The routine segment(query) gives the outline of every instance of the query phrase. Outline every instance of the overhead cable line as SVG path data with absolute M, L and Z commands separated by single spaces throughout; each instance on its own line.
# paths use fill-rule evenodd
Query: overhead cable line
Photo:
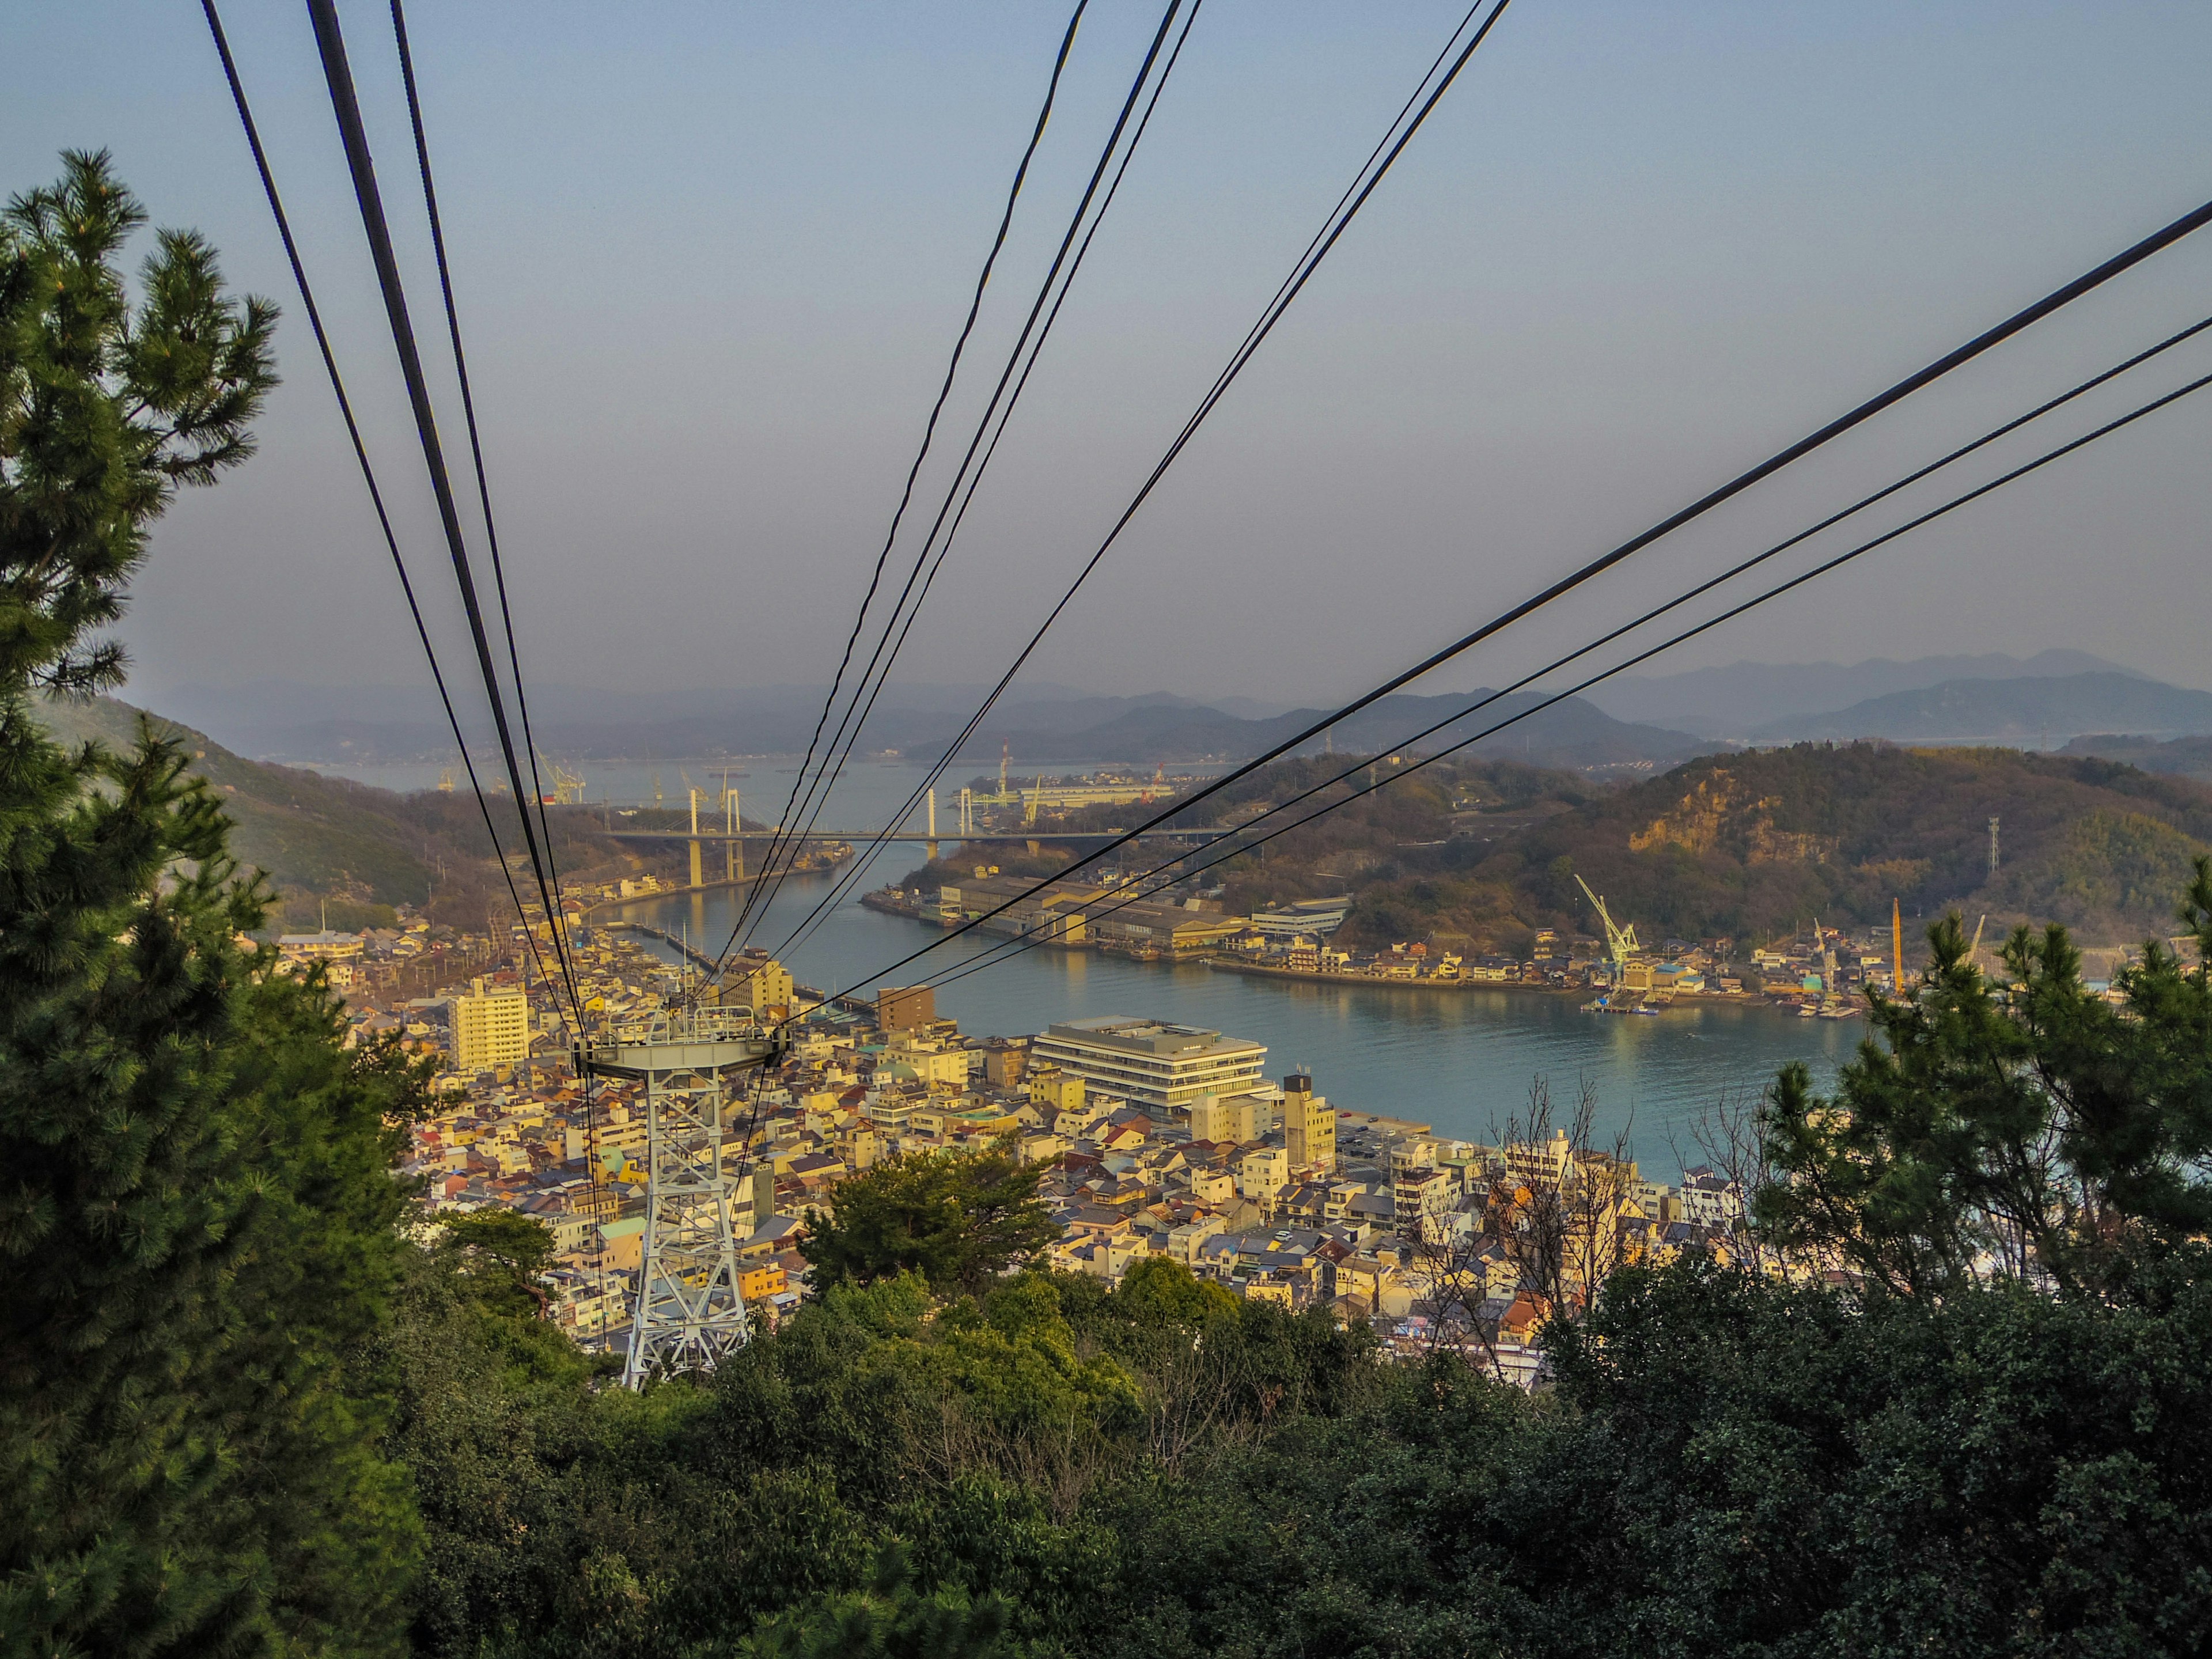
M 214 0 L 203 0 L 203 8 L 281 240 L 392 563 L 501 872 L 520 916 L 525 910 L 448 690 L 324 323 Z M 534 939 L 525 928 L 529 949 L 538 963 L 541 978 L 551 982 Z
M 529 857 L 580 1030 L 581 999 L 568 956 L 544 855 L 530 812 L 522 801 L 526 787 L 438 431 L 333 0 L 307 0 L 331 101 L 424 457 L 455 573 Z
M 800 795 L 863 631 L 922 467 L 929 453 L 939 422 L 950 395 L 1031 164 L 1050 119 L 1058 89 L 1089 0 L 1078 0 L 1060 44 L 1042 103 L 1018 166 L 992 241 L 905 483 L 820 715 L 792 788 L 790 799 L 763 855 L 763 871 L 741 903 L 741 925 L 784 846 L 784 827 L 796 824 Z
M 556 902 L 563 898 L 538 762 L 538 750 L 526 691 L 474 404 L 471 382 L 464 348 L 410 43 L 401 0 L 392 0 L 392 21 L 433 246 L 485 532 L 532 787 L 532 801 L 537 811 Z M 557 917 L 549 917 L 549 925 L 558 930 L 561 925 Z
M 1099 228 L 1104 222 L 1194 26 L 1203 0 L 1194 0 L 1158 79 L 1151 75 L 1182 0 L 1170 1 L 1016 340 L 856 690 L 831 749 L 842 745 L 811 793 L 799 837 L 811 834 L 886 684 L 1018 405 Z M 890 821 L 894 829 L 942 775 L 948 756 L 913 790 Z M 1126 149 L 1120 144 L 1130 117 L 1149 80 L 1152 94 Z M 1101 181 L 1119 149 L 1120 161 L 1096 215 L 1083 228 Z M 842 874 L 808 918 L 833 904 L 849 871 Z M 853 866 L 864 868 L 883 843 L 879 836 Z M 1067 254 L 1079 230 L 1084 236 L 1071 261 Z M 771 902 L 781 887 L 781 876 L 762 904 Z M 926 564 L 928 574 L 915 592 Z
M 1785 594 L 2212 385 L 2210 374 L 2186 384 L 1735 605 L 1569 687 L 1552 694 L 1441 750 L 1379 776 L 1369 784 L 1251 841 L 1242 840 L 1242 830 L 1223 839 L 1237 842 L 1218 856 L 1207 857 L 1188 874 L 1198 874 L 1227 862 L 1482 741 L 1528 718 Z M 929 981 L 939 986 L 1020 953 L 1042 941 L 1031 928 L 993 951 L 1018 945 L 1003 957 L 987 951 L 983 958 L 958 965 Z M 1680 602 L 1678 599 L 1653 609 L 1606 638 L 1612 640 L 1645 624 Z M 1109 915 L 1157 892 L 1170 883 L 1118 900 L 1096 914 Z M 1347 773 L 1329 782 L 1343 782 Z
M 985 719 L 1048 631 L 1293 302 L 1483 42 L 1510 1 L 1498 0 L 1438 80 L 1437 72 L 1483 3 L 1479 0 L 1458 24 L 1369 157 L 1247 333 L 1194 411 L 1104 539 L 932 770 L 930 782 L 941 776 Z M 888 836 L 888 830 L 872 844 L 866 857 L 871 862 Z M 1419 109 L 1408 124 L 1407 114 L 1419 101 Z
M 1079 858 L 1050 878 L 1024 890 L 881 970 L 890 974 L 1081 868 L 1085 867 L 1326 732 L 1340 722 L 1408 684 L 1820 447 L 2211 222 L 2212 202 L 2208 202 L 1969 341 L 1629 540 L 1352 701 Z
M 1073 262 L 1068 255 L 1109 166 L 1112 163 L 1133 111 L 1149 79 L 1182 0 L 1169 0 L 1158 27 L 1052 260 L 950 484 L 877 641 L 830 744 L 830 752 L 801 804 L 798 842 L 803 843 L 826 808 L 830 793 L 848 761 L 938 572 L 951 549 L 951 535 L 948 534 L 918 598 L 914 589 L 957 500 L 961 509 L 954 522 L 954 533 L 998 444 L 994 435 L 980 466 L 976 458 L 996 415 L 1000 436 L 1004 432 L 1098 228 L 1110 206 L 1186 40 L 1203 0 L 1194 0 L 1182 33 L 1152 89 L 1152 100 L 1121 158 L 1121 165 Z M 763 908 L 777 896 L 796 852 L 759 902 Z M 1059 296 L 1040 330 L 1037 321 L 1059 281 Z M 730 943 L 734 945 L 747 920 L 750 906 L 742 908 Z M 1023 371 L 1010 398 L 1006 389 L 1018 367 Z M 909 811 L 921 794 L 917 789 L 902 811 Z M 726 945 L 718 959 L 717 974 L 730 949 Z M 967 490 L 966 500 L 960 500 L 963 482 Z
M 1823 519 L 1800 532 L 1745 559 L 1637 617 L 1418 731 L 1392 743 L 1381 752 L 1396 753 L 1435 735 L 1759 566 L 2174 348 L 2212 327 L 2209 316 L 2172 334 Z M 1235 827 L 1239 837 L 1367 769 L 1370 763 L 1363 759 L 1272 805 L 1258 817 Z M 1187 861 L 1191 854 L 1180 854 L 1143 872 L 1135 879 L 1141 883 Z

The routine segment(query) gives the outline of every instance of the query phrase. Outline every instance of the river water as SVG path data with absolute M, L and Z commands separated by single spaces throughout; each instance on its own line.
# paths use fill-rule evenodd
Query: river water
M 1439 1133 L 1482 1140 L 1525 1107 L 1533 1079 L 1546 1078 L 1563 1111 L 1586 1078 L 1597 1090 L 1601 1140 L 1626 1126 L 1646 1173 L 1666 1179 L 1699 1158 L 1692 1131 L 1723 1097 L 1754 1097 L 1788 1060 L 1806 1060 L 1824 1088 L 1866 1033 L 1863 1021 L 1808 1021 L 1765 1006 L 1684 1006 L 1655 1018 L 1583 1014 L 1577 998 L 1498 988 L 1454 994 L 1285 981 L 1057 951 L 1031 950 L 939 988 L 937 1008 L 972 1035 L 1033 1035 L 1054 1021 L 1109 1015 L 1142 1015 L 1213 1029 L 1267 1045 L 1269 1077 L 1301 1066 L 1312 1072 L 1316 1089 L 1342 1106 L 1431 1122 Z M 776 952 L 806 985 L 867 994 L 879 982 L 909 983 L 975 957 L 994 943 L 971 935 L 948 941 L 937 928 L 863 908 L 848 897 L 803 942 L 786 951 L 783 942 L 828 888 L 827 876 L 793 878 L 746 938 Z M 842 775 L 818 823 L 828 829 L 870 830 L 887 823 L 927 774 L 919 764 L 869 761 Z M 671 759 L 594 767 L 587 799 L 649 800 L 656 772 L 671 805 L 682 803 L 684 774 L 702 790 L 702 824 L 716 821 L 724 762 Z M 641 902 L 599 915 L 653 924 L 714 952 L 728 936 L 739 900 L 729 889 Z M 769 823 L 782 818 L 796 768 L 793 757 L 766 757 L 732 765 L 746 817 Z M 435 768 L 331 767 L 386 787 L 422 787 L 435 781 Z M 883 886 L 922 862 L 919 844 L 890 846 L 860 887 Z M 939 789 L 939 825 L 951 827 L 953 793 L 983 768 L 969 762 L 951 768 Z M 1054 772 L 1096 770 L 1082 762 L 1058 762 Z M 903 956 L 935 945 L 919 962 L 893 969 Z
M 936 1008 L 973 1036 L 1036 1034 L 1054 1021 L 1110 1015 L 1149 1015 L 1266 1043 L 1271 1078 L 1299 1067 L 1311 1072 L 1316 1090 L 1343 1107 L 1415 1119 L 1456 1138 L 1488 1140 L 1510 1115 L 1525 1111 L 1532 1079 L 1545 1077 L 1560 1109 L 1571 1105 L 1583 1079 L 1596 1086 L 1601 1141 L 1625 1126 L 1647 1174 L 1666 1179 L 1700 1160 L 1692 1130 L 1723 1096 L 1754 1097 L 1788 1060 L 1805 1059 L 1824 1087 L 1866 1032 L 1863 1021 L 1812 1021 L 1762 1006 L 1684 1006 L 1652 1018 L 1583 1013 L 1575 997 L 1497 988 L 1456 994 L 1283 981 L 1217 972 L 1200 964 L 1164 964 L 1042 949 L 1024 952 L 939 988 Z M 889 983 L 908 983 L 981 954 L 994 941 L 972 934 L 949 940 L 933 927 L 862 908 L 848 898 L 783 958 L 800 981 L 823 989 L 870 992 L 900 958 L 936 943 L 927 956 L 890 972 Z M 714 890 L 641 902 L 600 915 L 647 922 L 719 951 L 737 913 L 732 893 Z M 775 951 L 827 889 L 827 877 L 793 878 L 750 933 L 751 941 Z M 893 852 L 880 868 L 887 880 L 920 861 L 920 849 Z

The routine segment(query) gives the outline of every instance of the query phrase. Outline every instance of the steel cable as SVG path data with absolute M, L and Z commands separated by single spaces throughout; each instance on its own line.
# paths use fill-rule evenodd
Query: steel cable
M 464 348 L 410 47 L 401 0 L 391 0 L 393 27 L 436 265 L 482 514 L 532 786 L 532 803 L 537 811 L 555 902 L 562 901 L 563 894 L 538 762 L 538 752 L 524 681 L 473 398 L 472 385 Z M 556 954 L 566 957 L 562 925 L 557 915 L 547 918 L 556 941 Z M 573 991 L 574 969 L 568 970 Z
M 525 786 L 438 431 L 333 0 L 307 0 L 332 106 L 427 467 L 463 603 L 529 857 L 544 907 L 557 940 L 559 916 L 531 812 L 522 802 Z M 558 942 L 556 946 L 580 1030 L 580 996 Z
M 215 0 L 202 0 L 204 11 L 290 268 L 384 538 L 489 837 L 519 917 L 526 915 L 483 789 L 478 778 L 370 459 L 248 100 Z M 526 928 L 529 948 L 544 980 L 553 981 Z
M 1369 784 L 1249 842 L 1242 840 L 1243 828 L 1222 839 L 1237 843 L 1218 856 L 1207 859 L 1186 875 L 1201 873 L 1389 786 L 1561 702 L 1797 588 L 2130 425 L 2212 384 L 2212 374 L 2190 382 L 1954 498 L 1677 634 L 1562 690 L 1555 692 L 1467 738 L 1376 778 Z M 1007 953 L 962 963 L 927 982 L 939 986 L 1012 957 L 1042 942 L 1032 929 L 991 949 Z M 1642 626 L 1682 602 L 1678 599 L 1652 610 L 1605 637 L 1609 641 Z M 1172 881 L 1117 901 L 1098 914 L 1112 915 L 1172 884 Z M 1323 788 L 1345 781 L 1347 773 L 1330 781 Z M 1161 866 L 1146 874 L 1156 874 L 1170 866 Z M 1529 679 L 1552 672 L 1548 667 Z M 1577 655 L 1598 647 L 1595 643 Z M 1297 799 L 1310 798 L 1316 789 Z
M 812 831 L 886 682 L 929 589 L 951 547 L 949 535 L 910 609 L 907 604 L 957 500 L 962 518 L 998 442 L 994 436 L 981 466 L 976 465 L 977 454 L 998 416 L 1000 435 L 1011 416 L 1090 246 L 1091 237 L 1086 234 L 1073 264 L 1067 258 L 1108 167 L 1112 164 L 1133 110 L 1149 80 L 1182 0 L 1169 0 L 1158 27 L 1056 251 L 955 474 L 861 676 L 830 748 L 842 750 L 826 762 L 800 809 L 803 821 L 795 838 L 802 843 Z M 1202 0 L 1196 1 L 1166 67 L 1153 88 L 1153 100 L 1122 158 L 1122 166 L 1091 226 L 1093 235 L 1107 212 L 1175 64 Z M 1065 264 L 1067 273 L 1042 331 L 1037 323 Z M 1008 383 L 1023 363 L 1025 348 L 1029 356 L 1012 398 L 1006 398 Z M 734 945 L 746 921 L 746 910 L 742 908 L 730 942 Z M 780 878 L 761 902 L 763 906 L 773 902 L 782 886 Z M 902 811 L 910 811 L 918 790 Z M 963 483 L 967 486 L 966 500 L 961 500 Z
M 1035 344 L 1030 349 L 1025 364 L 1022 362 L 1020 378 L 1015 382 L 1012 392 L 1001 406 L 994 392 L 992 408 L 986 410 L 982 422 L 979 423 L 975 442 L 971 442 L 967 459 L 963 459 L 961 473 L 956 477 L 928 539 L 925 544 L 921 559 L 917 561 L 916 572 L 920 573 L 922 560 L 927 559 L 929 544 L 936 541 L 939 528 L 944 528 L 945 535 L 933 562 L 929 564 L 928 572 L 911 607 L 903 606 L 903 594 L 902 599 L 904 618 L 896 638 L 890 644 L 890 659 L 895 662 L 935 580 L 951 551 L 961 525 L 1003 436 L 1040 357 L 1044 345 L 1073 286 L 1074 280 L 1106 216 L 1110 209 L 1157 107 L 1197 16 L 1202 0 L 1193 6 L 1158 79 L 1152 83 L 1152 94 L 1129 144 L 1121 153 L 1120 163 L 1096 216 L 1092 216 L 1088 228 L 1073 261 L 1068 262 L 1066 278 L 1061 283 L 1042 327 L 1037 330 Z M 911 791 L 904 802 L 893 812 L 884 830 L 871 840 L 866 848 L 837 874 L 830 889 L 801 921 L 776 949 L 776 955 L 781 956 L 803 932 L 818 922 L 836 903 L 839 896 L 872 862 L 885 842 L 885 837 L 895 831 L 920 803 L 924 793 L 936 783 L 950 763 L 953 751 L 948 750 L 932 769 L 922 782 Z M 858 722 L 854 725 L 852 741 L 848 742 L 839 763 L 840 766 L 848 762 L 860 728 L 864 726 L 878 697 L 887 683 L 890 669 L 887 664 L 882 672 L 875 677 L 865 707 L 860 708 Z M 1091 191 L 1086 191 L 1085 197 L 1070 224 L 1068 238 L 1063 240 L 1061 253 L 1064 258 L 1067 242 L 1082 222 L 1083 214 L 1096 187 L 1098 173 L 1094 172 Z M 1127 117 L 1127 107 L 1125 104 L 1122 123 L 1117 123 L 1115 132 L 1101 158 L 1100 172 L 1113 155 L 1115 144 Z M 810 835 L 827 800 L 827 793 L 816 804 L 802 833 Z M 1060 262 L 1056 258 L 1052 270 L 1048 272 L 1044 283 L 1040 289 L 1038 305 L 1050 294 L 1052 278 Z M 976 447 L 987 430 L 990 431 L 989 444 L 983 450 L 981 460 L 969 471 L 968 463 L 975 459 Z M 1142 88 L 1157 50 L 1157 39 L 1154 52 L 1147 58 L 1145 68 L 1132 90 L 1133 94 Z M 1008 374 L 1020 359 L 1022 343 L 1018 341 L 1014 352 L 1009 358 Z M 951 513 L 950 525 L 946 525 L 946 514 L 957 496 L 958 500 L 957 510 Z M 1007 375 L 1002 374 L 998 391 L 1004 392 Z M 1033 306 L 1029 322 L 1034 325 L 1037 307 Z M 995 429 L 992 431 L 993 409 L 997 410 Z M 1175 7 L 1170 6 L 1167 21 L 1172 21 Z M 1029 329 L 1025 326 L 1024 338 L 1027 337 Z M 894 618 L 900 612 L 895 609 Z M 741 914 L 740 927 L 744 920 Z M 771 901 L 776 894 L 769 895 Z
M 1636 536 L 1403 672 L 1127 831 L 1121 832 L 1061 871 L 957 928 L 921 952 L 904 957 L 871 978 L 890 973 L 1091 864 L 1326 732 L 1338 723 L 1431 672 L 1781 470 L 2212 222 L 2212 202 L 2206 203 L 2011 316 Z
M 1438 82 L 1436 67 L 1449 55 L 1480 4 L 1462 19 L 1332 212 L 1224 368 L 1165 453 L 1103 542 L 932 771 L 939 777 L 976 730 L 1048 631 L 1282 317 L 1417 133 L 1502 14 L 1510 0 L 1497 0 L 1491 11 Z M 1404 117 L 1433 82 L 1437 82 L 1409 125 Z
M 2016 430 L 2212 328 L 2211 316 L 2183 329 L 1911 472 L 1793 535 L 1745 559 L 1618 628 L 1389 745 L 1383 752 L 1393 753 L 1407 749 L 1698 598 L 1972 454 Z M 1261 817 L 1235 827 L 1240 836 L 1279 813 L 1287 811 L 1366 769 L 1370 763 L 1364 759 L 1269 807 Z M 1141 883 L 1186 861 L 1187 855 L 1179 855 L 1141 873 L 1135 879 Z
M 999 222 L 922 436 L 831 685 L 797 776 L 785 812 L 763 855 L 763 872 L 740 904 L 740 927 L 753 908 L 753 896 L 765 885 L 765 876 L 783 848 L 782 833 L 786 825 L 795 823 L 800 794 L 861 635 L 945 404 L 950 395 L 999 254 L 1003 248 L 1030 165 L 1049 122 L 1058 89 L 1089 0 L 1077 0 L 1055 58 L 1046 94 L 1018 167 Z

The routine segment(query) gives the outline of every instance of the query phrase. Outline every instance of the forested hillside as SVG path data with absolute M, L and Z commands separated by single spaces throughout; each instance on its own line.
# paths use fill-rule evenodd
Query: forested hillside
M 337 776 L 244 759 L 194 730 L 108 696 L 44 698 L 36 706 L 36 719 L 61 743 L 76 744 L 94 740 L 116 751 L 135 747 L 143 720 L 157 737 L 179 745 L 188 758 L 188 770 L 212 786 L 233 823 L 231 849 L 243 864 L 265 872 L 282 903 L 271 925 L 295 930 L 319 926 L 326 901 L 332 926 L 359 928 L 396 904 L 430 905 L 436 918 L 473 928 L 483 928 L 489 907 L 510 907 L 476 799 L 465 792 L 400 794 Z M 614 856 L 582 812 L 555 811 L 551 815 L 561 868 L 577 872 Z M 501 835 L 514 840 L 511 814 L 501 821 Z
M 1365 945 L 1425 938 L 1461 948 L 1521 951 L 1536 927 L 1597 931 L 1574 878 L 1582 875 L 1647 939 L 1723 936 L 1756 940 L 1794 930 L 1812 919 L 1866 925 L 1887 921 L 1894 899 L 1911 918 L 1932 917 L 1951 905 L 1990 915 L 1992 927 L 2058 920 L 2096 942 L 2133 942 L 2168 927 L 2171 897 L 2212 840 L 2212 787 L 2104 760 L 2000 750 L 1912 750 L 1867 744 L 1817 744 L 1700 758 L 1649 781 L 1608 791 L 1564 775 L 1491 765 L 1429 768 L 1394 784 L 1226 866 L 1232 908 L 1351 890 L 1358 896 L 1346 939 Z M 1328 775 L 1319 761 L 1271 768 L 1239 785 L 1218 821 L 1245 817 Z M 1988 820 L 1999 819 L 1999 871 L 1990 876 Z M 1315 799 L 1346 797 L 1365 774 Z

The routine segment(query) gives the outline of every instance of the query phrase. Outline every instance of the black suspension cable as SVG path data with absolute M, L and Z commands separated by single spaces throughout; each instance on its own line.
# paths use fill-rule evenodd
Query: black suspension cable
M 273 217 L 380 529 L 494 852 L 519 916 L 524 908 L 432 642 L 214 0 L 203 0 L 203 8 Z M 526 927 L 526 936 L 532 955 L 538 959 L 541 978 L 551 979 Z
M 1376 778 L 1370 783 L 1249 842 L 1241 840 L 1242 830 L 1222 839 L 1237 843 L 1186 873 L 1199 874 L 1249 852 L 1504 731 L 1513 725 L 1808 583 L 2212 385 L 2212 374 L 2188 383 L 1723 611 L 1439 750 Z M 1039 944 L 1034 928 L 930 981 L 939 985 L 1001 961 Z M 1670 600 L 1606 637 L 1616 638 L 1656 618 L 1681 601 Z M 1162 890 L 1155 887 L 1120 900 L 1098 914 L 1111 915 Z M 1018 945 L 1004 957 L 993 953 Z
M 1002 213 L 919 446 L 828 695 L 797 776 L 785 812 L 763 856 L 763 871 L 740 903 L 740 927 L 785 845 L 785 826 L 795 823 L 799 797 L 860 639 L 921 469 L 928 455 L 938 423 L 951 392 L 1030 166 L 1049 121 L 1055 99 L 1088 0 L 1077 0 L 1057 53 L 1042 104 L 1013 178 Z
M 1072 873 L 1101 859 L 1378 701 L 1423 676 L 1722 503 L 1935 381 L 2212 221 L 2212 202 L 2208 202 L 1838 417 L 1526 601 L 1493 618 L 1456 641 L 1127 830 L 1120 833 L 1054 875 L 954 929 L 925 949 L 935 949 Z M 915 958 L 911 954 L 881 971 L 894 972 Z
M 532 787 L 532 802 L 537 811 L 556 902 L 563 896 L 538 763 L 538 752 L 522 672 L 474 404 L 471 382 L 464 348 L 402 0 L 392 0 L 392 21 L 430 232 L 485 532 Z M 566 957 L 559 940 L 562 929 L 560 917 L 548 917 L 556 938 L 556 954 Z
M 826 807 L 829 794 L 848 761 L 920 608 L 919 599 L 907 610 L 917 580 L 969 473 L 1012 377 L 1058 278 L 1107 169 L 1111 163 L 1136 104 L 1152 73 L 1182 0 L 1169 0 L 1152 43 L 1049 266 L 953 477 L 869 658 L 830 747 L 832 752 L 809 790 L 809 801 L 799 807 L 802 819 L 797 839 L 802 843 Z M 1044 343 L 1045 333 L 1038 331 L 1036 345 L 1029 358 L 1032 367 Z M 771 902 L 782 886 L 780 877 L 761 903 Z M 1062 298 L 1076 276 L 1076 267 L 1069 265 Z M 741 908 L 738 927 L 744 927 L 745 917 Z M 1012 415 L 1012 400 L 1007 400 L 1006 414 Z M 1198 5 L 1194 4 L 1191 17 L 1194 21 Z M 907 617 L 903 627 L 899 626 L 902 613 Z M 1054 307 L 1053 319 L 1057 320 L 1058 307 Z
M 2172 334 L 1812 525 L 1806 529 L 1752 556 L 1614 629 L 1389 745 L 1384 752 L 1397 752 L 1411 747 L 1741 575 L 2151 360 L 2212 327 L 2210 316 Z M 1236 827 L 1239 835 L 1351 778 L 1370 763 L 1362 760 L 1267 808 L 1259 817 Z M 1136 878 L 1144 881 L 1185 860 L 1185 854 L 1155 866 Z
M 333 0 L 307 0 L 366 236 L 370 248 L 446 538 L 447 542 L 527 851 L 571 996 L 579 1030 L 581 1026 L 581 999 L 559 945 L 559 918 L 535 827 L 522 799 L 525 786 L 438 432 Z
M 1408 125 L 1405 115 L 1437 78 L 1437 71 L 1480 7 L 1480 3 L 1460 22 L 1347 189 L 1230 359 L 1196 410 L 1103 542 L 933 769 L 931 781 L 941 776 L 1018 673 L 1042 640 L 1291 304 L 1486 37 L 1509 1 L 1498 0 Z M 867 854 L 871 861 L 884 839 L 880 836 Z
M 1152 94 L 1127 148 L 1121 149 L 1112 181 L 1071 261 L 1067 255 L 1109 165 L 1112 162 L 1137 100 L 1145 88 L 1182 1 L 1170 0 L 1159 27 L 1051 264 L 951 483 L 860 684 L 866 690 L 864 704 L 857 687 L 853 708 L 848 708 L 849 738 L 842 724 L 839 735 L 845 746 L 826 774 L 827 786 L 813 801 L 800 833 L 801 839 L 811 832 L 828 801 L 828 793 L 850 757 L 939 571 L 949 556 L 961 525 L 1024 391 L 1097 232 L 1110 209 L 1177 62 L 1204 0 L 1194 1 L 1158 79 L 1152 81 Z M 892 830 L 936 781 L 951 759 L 942 757 L 891 819 Z M 839 877 L 807 920 L 832 905 L 850 870 Z M 853 862 L 852 868 L 864 867 L 884 842 L 879 834 Z M 915 593 L 915 582 L 927 562 L 927 575 Z M 1006 388 L 1018 366 L 1021 371 L 1010 396 Z M 1065 263 L 1066 275 L 1054 296 L 1054 284 Z M 1053 301 L 1040 326 L 1037 320 L 1048 298 Z M 939 547 L 933 562 L 928 561 L 932 544 Z M 781 882 L 763 903 L 774 901 Z

